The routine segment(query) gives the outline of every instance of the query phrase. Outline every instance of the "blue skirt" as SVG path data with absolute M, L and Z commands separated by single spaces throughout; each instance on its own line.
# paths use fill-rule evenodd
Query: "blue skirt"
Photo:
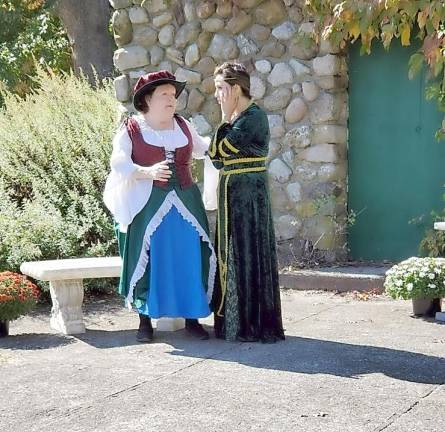
M 173 206 L 151 237 L 149 254 L 150 278 L 146 304 L 138 309 L 139 313 L 155 318 L 168 317 L 198 318 L 207 317 L 210 313 L 202 278 L 201 257 L 201 247 L 199 234 L 193 226 L 181 216 L 177 209 Z

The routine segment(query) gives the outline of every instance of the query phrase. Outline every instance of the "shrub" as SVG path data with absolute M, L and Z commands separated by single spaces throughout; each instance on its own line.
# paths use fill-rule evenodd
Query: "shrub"
M 112 137 L 116 128 L 116 104 L 110 82 L 103 82 L 93 89 L 84 78 L 68 74 L 59 77 L 39 68 L 36 80 L 37 88 L 23 100 L 8 91 L 3 92 L 5 104 L 0 111 L 0 269 L 17 269 L 24 260 L 50 259 L 85 256 L 101 256 L 118 253 L 111 218 L 103 204 L 102 193 L 106 176 L 108 172 Z

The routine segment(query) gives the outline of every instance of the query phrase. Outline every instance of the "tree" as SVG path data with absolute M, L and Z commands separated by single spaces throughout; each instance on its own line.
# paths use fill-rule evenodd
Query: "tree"
M 108 28 L 110 16 L 110 6 L 107 0 L 57 0 L 55 3 L 55 13 L 62 21 L 68 35 L 70 41 L 75 72 L 78 73 L 81 69 L 88 78 L 90 82 L 94 83 L 94 68 L 99 78 L 107 77 L 111 76 L 113 69 L 113 42 L 109 33 Z
M 3 0 L 0 5 L 0 80 L 8 89 L 21 96 L 29 92 L 33 85 L 32 77 L 35 73 L 35 62 L 49 66 L 55 72 L 68 71 L 71 66 L 71 59 L 68 39 L 58 18 L 52 15 L 48 4 L 43 0 Z

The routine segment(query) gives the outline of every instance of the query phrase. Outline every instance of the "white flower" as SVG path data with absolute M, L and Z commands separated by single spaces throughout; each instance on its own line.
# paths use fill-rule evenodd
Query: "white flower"
M 441 269 L 439 268 L 435 268 L 434 270 L 437 274 L 441 274 Z
M 432 283 L 428 284 L 428 287 L 433 288 L 433 289 L 436 288 L 436 285 Z
M 413 284 L 412 283 L 408 283 L 407 285 L 407 289 L 408 291 L 412 291 L 413 287 Z
M 420 272 L 419 275 L 421 278 L 425 277 L 425 273 L 424 272 Z
M 400 280 L 396 280 L 395 283 L 396 286 L 401 287 L 403 284 L 404 283 Z
M 429 279 L 433 280 L 435 278 L 435 274 L 433 273 L 431 273 L 428 275 Z

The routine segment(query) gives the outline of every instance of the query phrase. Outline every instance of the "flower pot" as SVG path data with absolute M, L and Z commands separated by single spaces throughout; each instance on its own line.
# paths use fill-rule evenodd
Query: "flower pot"
M 9 335 L 9 321 L 0 321 L 0 337 L 5 337 Z
M 441 311 L 441 298 L 436 298 L 434 299 L 412 299 L 413 309 L 413 314 L 416 316 L 425 316 L 434 317 L 436 313 Z

